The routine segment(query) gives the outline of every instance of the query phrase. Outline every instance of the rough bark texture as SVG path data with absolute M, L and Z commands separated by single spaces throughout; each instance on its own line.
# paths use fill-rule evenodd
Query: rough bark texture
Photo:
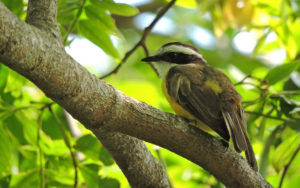
M 135 179 L 143 178 L 148 181 L 152 180 L 151 184 L 144 184 L 149 187 L 168 187 L 165 177 L 165 173 L 157 162 L 142 143 L 138 140 L 121 134 L 129 135 L 159 145 L 172 151 L 203 167 L 228 187 L 272 187 L 259 173 L 252 170 L 245 159 L 231 148 L 226 149 L 219 140 L 204 132 L 188 125 L 188 123 L 179 117 L 159 110 L 125 95 L 106 83 L 98 79 L 67 55 L 57 36 L 50 32 L 36 28 L 21 21 L 16 17 L 0 2 L 0 59 L 4 64 L 23 75 L 37 85 L 45 94 L 63 107 L 74 117 L 95 133 L 100 140 L 108 147 L 125 174 L 133 187 L 145 187 L 140 183 L 134 184 Z M 148 163 L 152 163 L 148 172 L 146 168 Z M 134 171 L 141 173 L 131 175 Z M 126 141 L 131 148 L 126 147 Z M 135 161 L 141 162 L 136 166 Z M 146 177 L 152 175 L 157 177 Z M 108 132 L 115 131 L 120 133 Z

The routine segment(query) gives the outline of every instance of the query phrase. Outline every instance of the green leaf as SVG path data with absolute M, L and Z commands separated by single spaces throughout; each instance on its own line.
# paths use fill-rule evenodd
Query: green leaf
M 5 5 L 5 6 L 18 16 L 21 16 L 24 11 L 24 4 L 22 0 L 1 0 Z
M 118 58 L 119 56 L 118 52 L 113 45 L 111 40 L 108 34 L 103 31 L 103 29 L 102 24 L 89 20 L 82 20 L 77 24 L 79 33 L 80 34 L 85 37 L 98 46 L 107 53 L 112 56 Z
M 103 163 L 104 165 L 108 166 L 114 164 L 114 161 L 111 155 L 108 150 L 104 147 L 101 147 L 100 152 L 100 159 Z
M 98 170 L 94 168 L 90 168 L 90 166 L 86 165 L 80 165 L 80 168 L 79 168 L 82 175 L 84 179 L 86 184 L 87 184 L 87 187 L 95 188 L 100 187 L 105 187 L 107 186 L 102 186 L 99 182 Z
M 96 137 L 91 134 L 86 134 L 88 135 L 84 135 L 77 139 L 75 148 L 79 151 L 83 153 L 88 157 L 95 160 L 99 160 L 100 147 L 100 143 Z
M 36 168 L 35 170 L 25 171 L 27 172 L 22 172 L 13 176 L 12 177 L 11 183 L 10 186 L 12 188 L 29 187 L 38 187 L 39 176 L 38 172 L 39 172 Z
M 293 154 L 298 147 L 300 143 L 300 137 L 298 133 L 295 134 L 295 135 L 289 138 L 283 142 L 275 149 L 273 157 L 272 164 L 276 171 L 279 172 L 288 162 L 291 158 Z
M 289 63 L 288 63 L 281 65 L 277 66 L 270 70 L 268 74 L 266 75 L 265 80 L 266 78 L 269 82 L 267 83 L 270 85 L 272 85 L 286 78 L 294 71 L 299 67 L 300 63 L 300 59 L 293 62 Z
M 132 6 L 126 4 L 110 2 L 106 1 L 91 0 L 92 4 L 104 9 L 108 10 L 109 11 L 113 14 L 119 15 L 122 16 L 133 16 L 139 13 L 139 10 L 136 8 Z
M 0 176 L 1 178 L 11 173 L 11 161 L 12 153 L 11 155 L 12 145 L 10 138 L 7 136 L 9 135 L 8 130 L 6 130 L 5 126 L 0 124 L 0 149 L 1 153 L 0 162 Z
M 101 185 L 101 187 L 110 188 L 120 188 L 120 184 L 118 180 L 111 178 L 101 178 L 99 182 L 99 185 Z
M 8 68 L 1 64 L 0 65 L 0 96 L 2 95 L 4 90 L 6 86 L 8 75 Z
M 18 118 L 17 118 L 14 113 L 14 115 L 12 115 L 5 120 L 4 121 L 7 125 L 7 127 L 12 134 L 16 137 L 20 144 L 27 144 L 27 142 L 24 136 L 24 132 L 22 122 L 20 122 Z
M 4 187 L 2 188 L 8 187 L 9 187 L 9 186 L 11 179 L 11 175 L 1 178 L 0 179 L 0 186 L 1 188 Z
M 51 181 L 48 181 L 52 184 L 57 185 L 52 187 L 74 187 L 72 186 L 74 183 L 74 173 L 69 173 L 65 171 L 64 172 L 60 171 L 46 169 L 45 172 L 46 177 Z M 61 164 L 62 166 L 65 164 Z
M 77 13 L 76 10 L 78 10 L 80 7 L 80 2 L 81 4 L 82 0 L 61 0 L 59 1 L 58 2 L 58 14 L 57 19 L 60 24 L 70 24 L 71 20 L 72 22 L 74 18 L 76 13 Z
M 115 24 L 115 22 L 111 16 L 106 13 L 106 10 L 97 6 L 87 6 L 86 8 L 85 6 L 85 11 L 88 18 L 91 19 L 99 21 L 103 28 L 104 26 L 105 28 L 105 30 L 108 31 L 108 34 L 118 34 L 118 30 Z

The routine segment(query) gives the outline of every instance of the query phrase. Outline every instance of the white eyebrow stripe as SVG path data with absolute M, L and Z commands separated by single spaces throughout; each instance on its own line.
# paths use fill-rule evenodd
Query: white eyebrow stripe
M 159 50 L 156 54 L 162 54 L 168 52 L 176 52 L 183 53 L 189 55 L 195 55 L 200 58 L 203 59 L 202 55 L 199 53 L 195 51 L 194 50 L 184 46 L 176 45 L 169 45 L 171 46 L 167 46 L 160 49 Z

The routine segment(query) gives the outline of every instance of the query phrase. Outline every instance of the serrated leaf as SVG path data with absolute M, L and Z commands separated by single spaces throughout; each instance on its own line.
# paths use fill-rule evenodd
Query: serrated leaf
M 0 64 L 0 96 L 2 95 L 4 90 L 6 86 L 8 75 L 8 68 L 3 65 Z
M 139 10 L 136 8 L 127 4 L 119 3 L 117 3 L 105 1 L 91 0 L 92 4 L 104 9 L 105 9 L 109 11 L 113 14 L 114 14 L 122 16 L 133 16 L 139 13 Z
M 111 16 L 106 13 L 105 9 L 95 6 L 87 6 L 86 8 L 85 6 L 85 11 L 88 18 L 91 19 L 96 20 L 103 24 L 103 28 L 104 26 L 106 30 L 110 32 L 109 34 L 118 34 L 118 30 L 115 24 L 115 22 L 113 18 Z
M 94 22 L 90 20 L 80 20 L 78 23 L 77 27 L 78 27 L 79 34 L 85 37 L 98 46 L 104 51 L 110 55 L 116 58 L 120 57 L 119 56 L 118 52 L 114 47 L 110 38 L 108 34 L 103 31 L 103 27 L 100 26 L 98 22 Z
M 275 149 L 273 157 L 272 164 L 276 171 L 279 172 L 288 162 L 291 158 L 296 149 L 299 147 L 300 142 L 300 138 L 299 134 L 295 134 L 295 135 L 289 138 L 283 142 Z
M 265 78 L 265 79 L 269 81 L 268 84 L 271 85 L 272 85 L 286 78 L 294 71 L 298 68 L 300 64 L 300 60 L 296 60 L 296 61 L 289 63 L 283 64 L 275 67 L 269 71 Z

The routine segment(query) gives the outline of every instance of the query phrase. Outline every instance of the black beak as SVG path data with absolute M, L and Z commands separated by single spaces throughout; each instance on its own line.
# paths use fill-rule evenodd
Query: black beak
M 147 62 L 157 61 L 158 59 L 158 57 L 156 56 L 149 56 L 147 57 L 142 59 L 142 61 Z

